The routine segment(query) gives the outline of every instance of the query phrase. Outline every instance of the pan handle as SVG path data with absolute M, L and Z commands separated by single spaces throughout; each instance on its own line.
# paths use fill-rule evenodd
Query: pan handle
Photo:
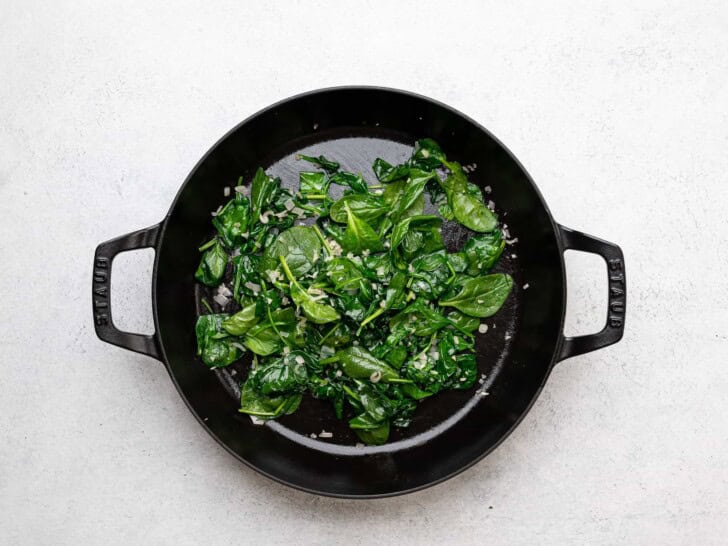
M 112 263 L 115 256 L 121 252 L 151 247 L 156 249 L 161 223 L 148 228 L 133 232 L 102 243 L 96 248 L 93 267 L 92 299 L 95 331 L 98 337 L 104 341 L 157 359 L 161 359 L 158 339 L 156 334 L 148 335 L 125 332 L 118 329 L 114 326 L 112 319 L 110 291 Z
M 618 342 L 623 336 L 625 320 L 626 298 L 626 277 L 623 253 L 617 245 L 559 225 L 562 251 L 570 249 L 597 254 L 604 258 L 607 266 L 608 276 L 608 309 L 606 323 L 603 329 L 599 332 L 594 334 L 574 337 L 562 337 L 560 348 L 557 361 L 592 351 Z

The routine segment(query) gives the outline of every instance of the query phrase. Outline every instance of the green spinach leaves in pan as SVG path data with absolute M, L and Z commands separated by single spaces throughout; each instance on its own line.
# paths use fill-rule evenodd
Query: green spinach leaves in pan
M 477 380 L 474 336 L 484 318 L 495 315 L 509 296 L 513 282 L 508 274 L 492 272 L 506 245 L 496 214 L 484 203 L 480 188 L 469 182 L 465 168 L 448 159 L 434 140 L 417 141 L 410 159 L 396 166 L 377 158 L 372 168 L 378 182 L 369 184 L 361 174 L 342 171 L 340 164 L 325 157 L 297 156 L 311 165 L 300 172 L 298 192 L 283 189 L 280 181 L 259 168 L 249 186 L 236 186 L 234 196 L 212 216 L 217 236 L 201 247 L 202 256 L 195 278 L 213 292 L 219 312 L 200 315 L 196 328 L 199 357 L 210 368 L 225 367 L 251 353 L 253 362 L 241 387 L 240 411 L 262 421 L 295 412 L 304 394 L 330 401 L 338 418 L 345 419 L 364 444 L 385 444 L 393 427 L 408 427 L 420 401 L 447 389 L 471 389 Z M 443 220 L 457 222 L 474 233 L 458 252 L 447 252 L 441 234 Z M 329 195 L 331 184 L 343 187 L 343 195 L 336 200 Z M 439 216 L 425 213 L 427 200 L 439 212 Z

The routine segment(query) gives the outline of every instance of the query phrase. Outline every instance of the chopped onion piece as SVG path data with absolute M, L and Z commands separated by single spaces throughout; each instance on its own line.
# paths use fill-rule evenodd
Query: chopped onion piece
M 255 293 L 259 293 L 261 290 L 261 285 L 254 283 L 250 281 L 248 281 L 243 285 L 250 290 Z

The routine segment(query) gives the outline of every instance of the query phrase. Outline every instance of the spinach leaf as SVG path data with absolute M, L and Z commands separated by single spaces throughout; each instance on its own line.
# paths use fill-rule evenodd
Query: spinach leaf
M 302 288 L 295 278 L 284 257 L 281 255 L 280 260 L 286 276 L 290 283 L 290 293 L 294 303 L 302 308 L 307 318 L 317 324 L 325 324 L 329 322 L 337 320 L 341 317 L 334 308 L 326 304 L 318 303 L 314 297 L 309 292 Z
M 447 259 L 449 264 L 453 271 L 457 273 L 461 273 L 465 272 L 469 265 L 467 257 L 461 252 L 457 253 L 452 253 L 447 255 Z
M 474 353 L 461 353 L 457 355 L 457 364 L 460 372 L 457 375 L 457 380 L 452 383 L 451 387 L 455 389 L 465 390 L 470 388 L 474 385 L 478 375 L 477 372 L 477 365 Z
M 354 430 L 361 441 L 368 445 L 380 445 L 385 444 L 389 436 L 390 430 L 389 422 L 379 423 L 374 427 L 367 418 L 362 416 L 349 421 L 349 426 Z
M 366 250 L 372 252 L 376 252 L 382 250 L 383 246 L 379 237 L 369 224 L 355 215 L 352 211 L 348 204 L 344 203 L 344 207 L 347 215 L 347 227 L 341 242 L 344 251 L 349 252 L 360 253 Z
M 345 195 L 331 206 L 329 214 L 332 220 L 341 223 L 347 223 L 348 219 L 347 208 L 360 219 L 369 222 L 374 220 L 386 214 L 389 210 L 381 197 L 368 193 L 362 194 L 353 194 Z
M 382 198 L 384 202 L 388 207 L 392 207 L 399 199 L 404 189 L 406 184 L 406 180 L 399 180 L 394 182 L 386 184 L 382 194 Z
M 329 186 L 329 180 L 325 173 L 317 172 L 299 172 L 299 190 L 305 197 L 311 194 L 316 195 L 327 195 Z
M 214 368 L 227 366 L 237 360 L 242 356 L 243 352 L 237 345 L 234 340 L 227 337 L 227 333 L 222 330 L 221 325 L 228 315 L 222 314 L 211 314 L 209 315 L 201 315 L 196 322 L 195 331 L 197 340 L 198 348 L 197 354 L 208 367 Z
M 452 323 L 447 318 L 431 308 L 421 300 L 417 300 L 391 319 L 389 323 L 391 329 L 395 329 L 400 326 L 405 325 L 410 325 L 413 334 L 419 336 L 429 336 L 444 327 Z
M 327 264 L 327 275 L 333 284 L 335 290 L 355 294 L 361 291 L 370 295 L 371 289 L 371 284 L 364 276 L 364 274 L 355 263 L 347 258 L 340 257 L 330 260 Z
M 280 187 L 280 179 L 268 176 L 262 168 L 258 168 L 251 183 L 251 211 L 253 221 L 258 221 L 262 212 L 268 208 L 273 201 Z
M 449 197 L 449 202 L 456 220 L 466 227 L 478 232 L 485 232 L 494 229 L 497 225 L 497 218 L 493 212 L 483 204 L 483 202 L 466 193 L 458 193 L 452 192 Z
M 491 231 L 497 227 L 497 216 L 483 203 L 482 194 L 476 197 L 469 191 L 467 178 L 459 163 L 447 163 L 451 171 L 451 175 L 441 183 L 446 193 L 449 206 L 455 219 L 464 226 L 474 231 L 481 232 Z
M 411 229 L 416 230 L 427 230 L 433 227 L 439 229 L 442 220 L 436 216 L 428 215 L 419 215 L 417 216 L 412 216 L 402 219 L 395 225 L 390 239 L 392 248 L 396 248 L 404 239 L 405 236 Z
M 291 288 L 291 296 L 294 302 L 303 309 L 305 315 L 308 319 L 317 324 L 325 324 L 339 319 L 341 315 L 332 307 L 325 304 L 317 303 L 313 296 L 296 283 L 292 283 Z
M 341 315 L 348 318 L 355 323 L 359 323 L 363 321 L 367 315 L 369 306 L 362 301 L 359 297 L 352 295 L 343 295 L 333 300 L 332 304 Z
M 245 238 L 243 234 L 247 233 L 250 214 L 250 205 L 248 199 L 242 195 L 238 193 L 235 198 L 229 201 L 217 215 L 213 217 L 212 222 L 225 245 L 229 248 L 241 245 L 245 242 Z
M 455 309 L 447 314 L 447 318 L 459 331 L 471 333 L 478 329 L 481 321 L 477 318 L 468 316 Z
M 436 173 L 430 171 L 429 173 L 413 169 L 410 172 L 409 177 L 392 211 L 392 217 L 395 222 L 402 217 L 407 215 L 407 211 L 413 207 L 417 207 L 410 216 L 414 216 L 417 211 L 421 214 L 424 204 L 424 198 L 423 194 L 426 183 L 436 177 Z
M 432 170 L 441 166 L 445 160 L 445 155 L 438 144 L 432 139 L 427 138 L 416 141 L 413 153 L 410 160 L 410 164 L 424 170 Z
M 279 351 L 283 344 L 278 334 L 269 322 L 264 322 L 256 325 L 249 330 L 246 335 L 244 341 L 244 345 L 251 351 L 256 354 L 263 356 L 270 355 Z
M 360 174 L 358 175 L 347 172 L 338 172 L 330 177 L 330 182 L 342 186 L 348 186 L 355 192 L 362 194 L 367 194 L 369 190 L 366 182 Z
M 386 290 L 384 302 L 384 309 L 399 309 L 404 306 L 405 296 L 405 291 L 408 280 L 407 276 L 401 271 L 397 271 L 391 278 Z
M 356 379 L 364 379 L 376 382 L 380 381 L 385 382 L 396 382 L 401 381 L 397 372 L 384 362 L 373 356 L 370 352 L 363 348 L 358 346 L 353 346 L 336 352 L 335 357 L 340 364 L 343 372 L 349 377 Z
M 264 276 L 270 271 L 276 270 L 280 263 L 280 256 L 285 259 L 293 275 L 300 277 L 313 269 L 322 252 L 322 245 L 313 228 L 305 226 L 295 226 L 283 232 L 266 248 L 260 261 L 259 272 Z
M 436 251 L 444 247 L 440 232 L 441 218 L 434 216 L 421 215 L 404 218 L 395 225 L 390 238 L 393 262 L 401 269 L 417 255 Z
M 420 255 L 413 260 L 410 275 L 414 278 L 410 288 L 415 294 L 427 297 L 429 299 L 435 299 L 448 290 L 450 281 L 454 274 L 447 257 L 445 251 L 438 251 L 427 254 Z
M 335 376 L 332 378 L 323 378 L 312 374 L 309 379 L 308 389 L 314 398 L 327 400 L 331 401 L 334 407 L 335 414 L 338 419 L 342 419 L 343 415 L 345 394 L 343 388 L 343 383 L 335 380 Z
M 291 353 L 282 358 L 274 360 L 254 370 L 249 377 L 248 381 L 254 386 L 257 391 L 266 396 L 282 393 L 303 392 L 308 381 L 308 373 L 303 356 L 299 352 L 291 357 Z
M 383 183 L 389 183 L 399 179 L 406 178 L 411 168 L 405 164 L 394 166 L 380 158 L 376 158 L 373 164 L 373 170 L 378 180 Z
M 241 254 L 233 258 L 234 273 L 233 282 L 233 296 L 236 301 L 240 301 L 242 294 L 253 296 L 257 295 L 247 285 L 251 283 L 256 286 L 261 281 L 257 272 L 259 260 L 257 256 L 249 254 Z
M 402 385 L 402 389 L 406 395 L 415 400 L 420 400 L 433 395 L 435 393 L 418 388 L 414 383 Z
M 318 166 L 328 173 L 333 173 L 339 170 L 340 164 L 334 161 L 332 161 L 321 155 L 317 157 L 313 157 L 300 154 L 297 157 L 297 159 L 301 159 L 309 162 Z
M 462 253 L 467 261 L 467 273 L 470 275 L 477 275 L 486 273 L 493 267 L 501 255 L 505 247 L 505 243 L 500 230 L 497 229 L 489 233 L 472 237 L 468 241 L 462 249 Z
M 406 348 L 400 345 L 399 346 L 391 347 L 384 356 L 384 360 L 389 364 L 396 369 L 400 368 L 405 361 L 408 353 Z
M 297 393 L 284 395 L 272 396 L 267 396 L 257 391 L 252 385 L 250 381 L 246 381 L 241 391 L 241 406 L 239 411 L 256 417 L 263 420 L 267 420 L 274 419 L 282 415 L 290 414 L 296 411 L 302 399 L 302 395 Z
M 208 286 L 216 286 L 220 284 L 225 273 L 228 257 L 222 245 L 218 239 L 215 239 L 211 246 L 204 253 L 195 275 L 196 280 Z
M 492 274 L 484 276 L 467 279 L 462 285 L 460 292 L 452 297 L 439 302 L 441 306 L 451 306 L 470 316 L 483 318 L 491 316 L 497 312 L 505 301 L 511 290 L 513 281 L 509 274 Z
M 222 328 L 229 334 L 235 336 L 242 336 L 259 321 L 256 315 L 256 304 L 252 303 L 233 315 L 225 319 L 222 323 Z
M 280 351 L 284 344 L 283 339 L 289 339 L 296 323 L 296 318 L 293 309 L 289 308 L 273 310 L 269 319 L 256 324 L 247 331 L 244 340 L 244 345 L 253 352 L 261 356 L 267 356 Z

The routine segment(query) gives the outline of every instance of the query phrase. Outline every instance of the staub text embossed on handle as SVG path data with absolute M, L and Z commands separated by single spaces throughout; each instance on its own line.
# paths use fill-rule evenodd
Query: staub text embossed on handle
M 150 247 L 155 248 L 158 240 L 160 225 L 156 225 L 149 228 L 137 231 L 100 244 L 96 249 L 93 266 L 92 301 L 94 325 L 98 337 L 104 341 L 159 359 L 160 355 L 159 344 L 156 335 L 147 335 L 125 332 L 118 329 L 114 326 L 112 316 L 110 288 L 113 259 L 118 253 L 133 250 Z
M 624 325 L 625 302 L 625 297 L 626 291 L 623 259 L 618 258 L 608 259 L 609 269 L 609 306 L 608 325 L 612 328 L 620 328 Z
M 110 320 L 108 311 L 109 307 L 108 295 L 109 296 L 109 259 L 105 257 L 97 257 L 94 264 L 93 281 L 93 304 L 95 324 L 99 326 L 109 325 Z

